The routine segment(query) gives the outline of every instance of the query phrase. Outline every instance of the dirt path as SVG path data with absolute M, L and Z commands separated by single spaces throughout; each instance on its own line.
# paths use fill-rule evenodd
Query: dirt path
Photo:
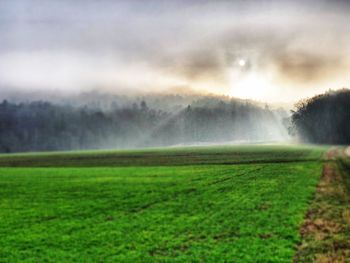
M 344 157 L 344 153 L 343 149 L 337 148 L 331 148 L 326 155 L 325 161 L 321 178 L 316 190 L 315 197 L 311 203 L 303 224 L 300 230 L 302 241 L 298 248 L 293 262 L 341 263 L 339 262 L 350 262 L 350 195 L 348 185 L 348 171 L 343 169 L 339 160 L 340 157 Z M 350 154 L 350 147 L 346 148 L 346 155 Z

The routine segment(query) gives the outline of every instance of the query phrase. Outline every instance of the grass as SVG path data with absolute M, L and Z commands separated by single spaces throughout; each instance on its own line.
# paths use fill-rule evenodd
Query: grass
M 291 262 L 300 239 L 299 230 L 321 173 L 322 164 L 319 158 L 324 148 L 279 146 L 210 147 L 142 150 L 138 151 L 5 155 L 1 157 L 0 182 L 0 258 L 3 262 L 159 262 Z

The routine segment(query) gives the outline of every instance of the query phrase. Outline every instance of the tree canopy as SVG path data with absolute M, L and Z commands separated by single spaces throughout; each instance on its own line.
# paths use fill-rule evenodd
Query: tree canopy
M 315 96 L 309 99 L 299 101 L 296 105 L 296 109 L 292 115 L 292 132 L 296 135 L 303 141 L 322 144 L 350 144 L 350 89 L 342 89 L 337 91 L 329 91 L 323 94 Z

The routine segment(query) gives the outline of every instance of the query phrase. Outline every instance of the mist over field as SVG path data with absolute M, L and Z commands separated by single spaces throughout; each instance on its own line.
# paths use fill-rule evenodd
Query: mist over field
M 146 95 L 132 96 L 122 95 L 118 96 L 109 94 L 93 92 L 70 97 L 60 96 L 48 99 L 42 94 L 43 100 L 32 100 L 28 96 L 26 100 L 20 97 L 13 97 L 0 103 L 0 151 L 5 152 L 90 149 L 154 147 L 166 146 L 251 143 L 274 142 L 284 142 L 289 140 L 287 128 L 289 112 L 281 108 L 271 108 L 266 104 L 259 104 L 253 101 L 214 96 L 207 96 L 199 94 L 185 95 Z

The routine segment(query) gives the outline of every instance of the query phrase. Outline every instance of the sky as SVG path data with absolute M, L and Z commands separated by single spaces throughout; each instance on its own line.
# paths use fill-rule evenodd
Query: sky
M 209 93 L 270 102 L 291 102 L 326 91 L 350 86 L 350 36 L 349 32 L 350 18 L 350 2 L 337 0 L 272 1 L 184 0 L 115 1 L 109 0 L 46 0 L 0 0 L 0 92 L 57 91 L 69 94 L 92 90 L 98 90 L 118 93 L 185 92 Z

